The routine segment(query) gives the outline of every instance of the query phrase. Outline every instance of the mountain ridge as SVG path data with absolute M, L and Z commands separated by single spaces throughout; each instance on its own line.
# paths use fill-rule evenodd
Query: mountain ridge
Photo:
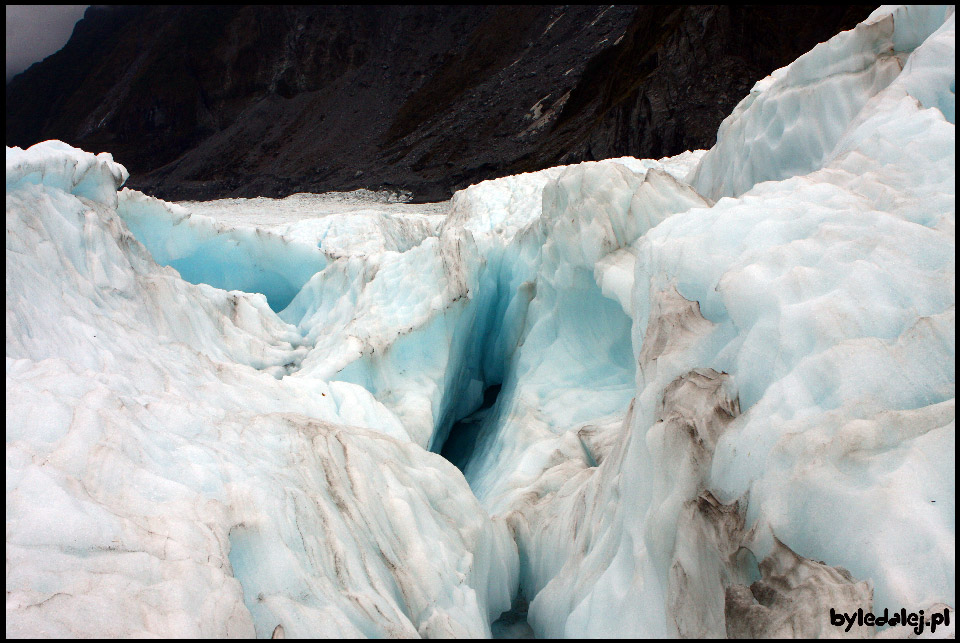
M 755 82 L 816 44 L 869 15 L 869 7 L 693 7 L 419 6 L 378 8 L 333 6 L 90 7 L 63 49 L 12 79 L 7 86 L 7 144 L 24 147 L 52 137 L 92 151 L 110 151 L 132 171 L 129 186 L 168 199 L 267 196 L 364 188 L 410 191 L 417 201 L 444 200 L 454 191 L 481 180 L 568 163 L 627 155 L 656 158 L 713 145 L 717 126 Z

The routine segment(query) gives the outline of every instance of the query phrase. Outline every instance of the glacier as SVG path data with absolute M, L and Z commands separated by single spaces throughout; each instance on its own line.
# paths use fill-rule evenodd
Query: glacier
M 889 6 L 760 81 L 721 125 L 715 147 L 658 160 L 623 158 L 553 168 L 474 184 L 441 204 L 417 204 L 371 192 L 171 204 L 122 187 L 129 173 L 107 153 L 93 155 L 55 140 L 6 151 L 7 635 L 57 637 L 730 637 L 813 636 L 906 637 L 912 628 L 830 625 L 829 612 L 953 610 L 955 601 L 955 15 L 952 7 Z M 924 635 L 954 637 L 952 625 Z

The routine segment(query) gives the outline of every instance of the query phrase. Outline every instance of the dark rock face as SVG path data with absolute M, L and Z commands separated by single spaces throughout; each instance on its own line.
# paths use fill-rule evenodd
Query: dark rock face
M 6 145 L 26 146 L 55 137 L 92 152 L 109 151 L 133 173 L 129 185 L 167 199 L 286 195 L 294 192 L 388 188 L 412 190 L 417 200 L 444 200 L 455 190 L 481 180 L 566 163 L 628 155 L 655 158 L 713 145 L 719 124 L 758 79 L 868 15 L 871 7 L 790 7 L 314 6 L 268 7 L 151 6 L 147 7 L 90 7 L 64 49 L 20 74 L 7 85 Z

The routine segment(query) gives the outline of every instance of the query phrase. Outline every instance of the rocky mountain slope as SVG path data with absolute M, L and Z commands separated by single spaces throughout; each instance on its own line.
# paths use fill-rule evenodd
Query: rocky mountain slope
M 7 86 L 6 144 L 24 147 L 52 137 L 92 151 L 108 150 L 132 171 L 131 186 L 171 199 L 267 195 L 385 187 L 412 191 L 416 200 L 437 200 L 480 180 L 567 163 L 628 155 L 655 158 L 713 145 L 718 125 L 758 79 L 868 15 L 870 7 L 601 7 L 509 6 L 303 7 L 90 7 L 65 48 L 14 78 Z

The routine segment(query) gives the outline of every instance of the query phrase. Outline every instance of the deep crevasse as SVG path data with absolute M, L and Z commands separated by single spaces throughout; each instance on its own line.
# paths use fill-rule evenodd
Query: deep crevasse
M 284 633 L 288 636 L 490 636 L 490 625 L 521 593 L 538 636 L 814 635 L 832 632 L 823 620 L 829 607 L 922 608 L 955 603 L 954 15 L 951 9 L 885 8 L 761 82 L 722 125 L 715 148 L 659 161 L 625 159 L 588 163 L 484 182 L 455 194 L 448 213 L 371 210 L 311 216 L 259 228 L 222 224 L 120 187 L 126 172 L 110 159 L 52 143 L 7 152 L 8 634 L 216 636 Z M 437 455 L 452 425 L 478 408 L 491 385 L 501 391 L 478 426 L 475 450 L 460 472 Z

